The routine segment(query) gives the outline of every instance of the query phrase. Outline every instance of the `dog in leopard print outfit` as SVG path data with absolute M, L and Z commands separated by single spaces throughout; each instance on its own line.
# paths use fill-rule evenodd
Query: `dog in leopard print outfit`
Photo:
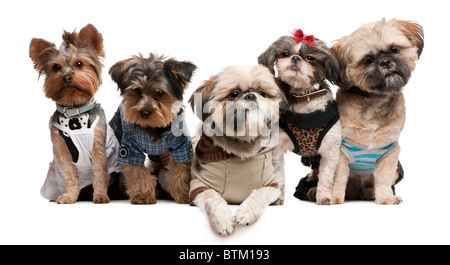
M 285 181 L 283 168 L 284 162 L 283 156 L 289 150 L 301 156 L 303 161 L 312 158 L 319 161 L 318 170 L 319 174 L 310 174 L 311 178 L 318 177 L 318 182 L 316 196 L 316 202 L 321 205 L 333 204 L 332 193 L 332 187 L 335 170 L 339 159 L 341 142 L 341 126 L 337 106 L 327 80 L 334 81 L 338 79 L 340 75 L 338 61 L 334 55 L 324 42 L 311 36 L 305 36 L 301 30 L 297 30 L 293 36 L 283 36 L 276 41 L 263 53 L 258 58 L 259 64 L 265 65 L 281 82 L 281 87 L 290 105 L 289 110 L 280 116 L 280 137 L 279 144 L 274 153 L 274 163 L 275 171 L 279 171 Z M 284 184 L 279 186 L 283 188 Z

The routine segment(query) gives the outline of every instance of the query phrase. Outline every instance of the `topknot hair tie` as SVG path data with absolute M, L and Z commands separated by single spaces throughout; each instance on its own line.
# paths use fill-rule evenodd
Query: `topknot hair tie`
M 314 42 L 314 36 L 312 35 L 304 36 L 303 30 L 299 29 L 294 33 L 295 40 L 299 43 L 303 40 L 308 46 L 317 46 Z

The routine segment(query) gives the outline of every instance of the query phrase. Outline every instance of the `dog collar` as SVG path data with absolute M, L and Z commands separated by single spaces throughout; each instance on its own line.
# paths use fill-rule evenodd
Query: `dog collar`
M 326 95 L 328 92 L 326 89 L 322 88 L 320 89 L 315 91 L 304 95 L 299 96 L 294 94 L 291 94 L 292 98 L 295 103 L 304 102 L 308 102 L 316 98 Z
M 372 92 L 368 92 L 363 90 L 358 87 L 354 86 L 353 86 L 348 90 L 359 95 L 366 97 L 381 97 L 386 95 L 384 95 Z
M 56 104 L 57 106 L 57 111 L 62 114 L 66 117 L 72 117 L 77 116 L 90 110 L 94 108 L 95 106 L 95 100 L 94 98 L 89 101 L 89 102 L 81 104 L 81 105 L 73 107 L 67 107 L 62 105 Z

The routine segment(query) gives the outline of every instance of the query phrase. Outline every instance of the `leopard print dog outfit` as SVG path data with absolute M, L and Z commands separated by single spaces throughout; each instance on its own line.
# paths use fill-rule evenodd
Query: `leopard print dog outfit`
M 281 115 L 280 122 L 280 127 L 287 133 L 294 145 L 294 149 L 293 152 L 303 157 L 313 157 L 317 156 L 323 139 L 329 130 L 339 119 L 339 114 L 336 102 L 333 100 L 327 104 L 325 111 L 318 110 L 307 114 L 300 114 L 289 111 Z

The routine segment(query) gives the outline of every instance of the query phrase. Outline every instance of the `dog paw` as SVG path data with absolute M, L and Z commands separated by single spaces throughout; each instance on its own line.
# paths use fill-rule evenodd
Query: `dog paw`
M 402 201 L 401 197 L 397 196 L 386 196 L 388 197 L 380 198 L 376 198 L 375 201 L 377 204 L 390 205 L 400 204 Z
M 375 192 L 374 188 L 366 188 L 362 191 L 361 198 L 364 200 L 370 200 L 368 201 L 373 200 L 371 201 L 375 200 Z
M 308 191 L 307 196 L 310 201 L 316 201 L 317 187 L 312 187 L 314 188 L 310 188 Z
M 237 211 L 236 210 L 236 214 L 235 219 L 237 224 L 242 225 L 248 225 L 246 226 L 253 224 L 261 214 L 263 210 L 261 210 L 256 209 L 257 207 L 252 208 L 247 205 L 241 205 Z
M 109 203 L 110 201 L 109 197 L 105 194 L 98 194 L 94 193 L 93 198 L 93 202 L 97 204 L 100 204 Z
M 324 198 L 318 198 L 317 200 L 317 204 L 320 205 L 332 205 L 334 201 L 332 198 L 326 197 Z
M 227 236 L 231 235 L 234 230 L 235 226 L 235 223 L 232 217 L 230 215 L 230 218 L 226 218 L 221 220 L 217 222 L 212 226 L 215 232 L 222 236 Z
M 333 196 L 333 200 L 334 204 L 343 204 L 345 200 L 345 196 Z
M 77 198 L 77 196 L 71 195 L 67 193 L 65 193 L 63 194 L 57 198 L 56 202 L 59 204 L 72 204 L 76 202 Z
M 321 192 L 317 191 L 316 196 L 316 203 L 319 205 L 332 205 L 334 201 L 332 198 L 331 193 L 331 191 L 324 191 L 322 190 Z
M 180 195 L 174 195 L 173 197 L 176 203 L 181 204 L 189 204 L 189 198 L 188 194 L 184 194 Z
M 157 202 L 157 201 L 154 195 L 150 193 L 142 193 L 144 194 L 139 194 L 131 198 L 130 200 L 132 204 L 141 204 L 139 205 L 146 204 L 156 204 Z

